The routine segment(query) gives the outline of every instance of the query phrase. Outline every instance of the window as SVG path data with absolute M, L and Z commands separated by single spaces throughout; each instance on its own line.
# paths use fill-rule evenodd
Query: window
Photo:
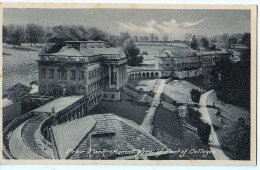
M 73 85 L 71 88 L 71 94 L 75 94 L 76 93 L 76 89 Z
M 70 73 L 71 80 L 72 79 L 76 79 L 76 71 L 75 70 L 71 70 Z
M 91 71 L 89 71 L 89 80 L 91 77 Z
M 45 78 L 46 76 L 46 69 L 41 69 L 41 78 Z
M 52 85 L 49 85 L 48 89 L 49 87 L 49 95 L 53 95 Z
M 84 71 L 79 71 L 79 80 L 84 80 Z
M 54 69 L 49 69 L 49 78 L 54 78 Z
M 44 85 L 40 85 L 41 89 L 40 90 L 40 94 L 43 95 L 45 94 L 46 90 L 45 88 L 47 87 Z
M 68 78 L 67 77 L 67 71 L 65 70 L 58 70 L 59 74 L 59 78 L 64 79 Z

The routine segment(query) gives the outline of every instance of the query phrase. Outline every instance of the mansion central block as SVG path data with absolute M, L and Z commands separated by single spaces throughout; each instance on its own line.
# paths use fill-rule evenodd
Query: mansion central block
M 119 89 L 127 83 L 127 57 L 123 48 L 110 47 L 102 41 L 98 42 L 86 41 L 68 41 L 64 47 L 58 53 L 44 54 L 39 54 L 39 59 L 37 60 L 39 68 L 39 94 L 42 95 L 54 96 L 56 98 L 63 96 L 78 95 L 84 95 L 92 99 L 92 103 L 96 103 L 101 98 L 113 100 L 117 100 L 120 96 Z

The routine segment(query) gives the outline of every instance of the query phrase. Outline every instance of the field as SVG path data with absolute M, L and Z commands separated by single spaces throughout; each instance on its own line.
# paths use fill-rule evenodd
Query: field
M 13 46 L 4 44 L 3 47 L 3 81 L 2 94 L 6 94 L 8 88 L 12 86 L 17 83 L 27 84 L 31 82 L 31 81 L 38 80 L 38 66 L 36 60 L 38 56 L 38 51 L 42 48 L 40 47 L 31 47 L 27 44 L 13 48 Z
M 186 102 L 190 104 L 194 104 L 194 103 L 191 99 L 190 91 L 193 89 L 199 89 L 198 87 L 186 81 L 182 80 L 175 80 L 173 81 L 168 83 L 165 87 L 163 91 L 163 95 L 164 94 L 168 96 L 179 103 L 186 103 Z
M 134 86 L 135 86 L 136 89 L 138 89 L 142 88 L 144 92 L 145 91 L 152 91 L 155 87 L 158 82 L 158 79 L 135 79 L 131 80 L 130 78 L 129 83 L 130 84 Z
M 146 46 L 138 46 L 137 44 L 137 46 L 140 50 L 140 54 L 144 53 L 142 52 L 148 53 L 147 55 L 143 55 L 144 59 L 143 64 L 147 64 L 151 65 L 154 64 L 155 58 L 159 56 L 159 52 L 165 49 L 170 48 L 172 47 L 168 45 L 169 46 L 165 45 L 159 46 L 149 44 Z M 170 45 L 177 47 L 175 46 L 180 47 L 178 46 L 182 47 L 185 47 L 186 45 L 182 43 L 173 43 Z

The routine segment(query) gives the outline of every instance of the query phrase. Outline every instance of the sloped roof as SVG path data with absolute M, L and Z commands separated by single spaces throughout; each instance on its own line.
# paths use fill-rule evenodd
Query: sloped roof
M 63 47 L 59 52 L 55 53 L 47 54 L 49 55 L 64 56 L 90 56 L 86 53 L 84 53 L 74 48 L 67 48 L 67 46 Z
M 90 48 L 90 50 L 97 54 L 120 54 L 122 52 L 122 48 L 112 47 L 108 47 L 110 48 L 105 47 L 99 48 L 100 47 L 96 47 L 94 48 Z
M 89 49 L 82 51 L 76 49 L 71 47 L 64 46 L 59 52 L 55 53 L 48 54 L 48 55 L 63 56 L 73 56 L 78 57 L 83 56 L 81 57 L 91 56 L 99 54 L 100 53 L 97 53 L 94 51 L 90 49 Z
M 91 130 L 95 125 L 97 121 L 92 117 L 83 117 L 83 118 L 71 121 L 68 123 L 64 123 L 59 125 L 53 126 L 52 127 L 53 134 L 55 138 L 55 141 L 60 158 L 61 159 L 65 159 L 65 158 L 67 154 L 65 153 L 69 150 L 67 149 L 74 149 L 78 144 Z
M 115 132 L 114 145 L 114 149 L 125 151 L 144 148 L 149 151 L 158 151 L 163 149 L 167 149 L 167 147 L 154 137 L 141 128 L 138 124 L 130 120 L 122 118 L 110 113 L 111 114 L 100 114 L 92 115 L 72 121 L 60 125 L 56 125 L 54 129 L 53 127 L 54 137 L 56 142 L 57 148 L 61 158 L 78 159 L 89 159 L 89 154 L 86 153 L 82 154 L 65 154 L 68 149 L 63 143 L 68 143 L 72 148 L 70 149 L 76 149 L 81 150 L 88 151 L 90 146 L 90 138 L 87 136 L 91 135 L 89 134 Z M 73 132 L 66 130 L 65 126 L 71 129 L 78 129 Z M 71 139 L 74 138 L 74 133 L 79 133 L 77 139 Z M 68 142 L 57 142 L 56 138 L 60 141 L 73 140 Z M 85 140 L 81 141 L 82 137 Z M 77 126 L 81 126 L 79 129 Z M 91 129 L 90 125 L 93 126 Z M 93 140 L 92 143 L 93 146 Z
M 168 57 L 169 54 L 169 56 L 174 57 L 180 57 L 195 56 L 196 52 L 196 51 L 186 47 L 173 47 L 165 49 L 160 52 L 160 57 Z M 163 53 L 167 53 L 168 55 L 164 55 Z

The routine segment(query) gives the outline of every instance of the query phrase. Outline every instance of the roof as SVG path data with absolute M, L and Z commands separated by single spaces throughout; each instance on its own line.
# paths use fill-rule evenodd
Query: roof
M 173 47 L 165 49 L 160 52 L 160 57 L 180 57 L 195 56 L 196 52 L 196 50 L 193 50 L 189 48 L 185 47 Z M 166 53 L 169 55 L 164 55 L 161 53 Z
M 122 48 L 112 47 L 108 47 L 110 48 L 105 47 L 99 48 L 100 47 L 97 47 L 93 48 L 87 49 L 90 50 L 97 54 L 108 54 L 117 55 L 121 53 L 122 52 Z
M 97 122 L 92 116 L 88 116 L 80 119 L 78 119 L 68 122 L 70 123 L 59 124 L 61 125 L 52 126 L 52 131 L 55 138 L 55 142 L 57 147 L 57 150 L 61 159 L 65 159 L 66 155 L 67 154 L 63 152 L 65 152 L 69 149 L 74 149 L 78 144 L 91 130 L 95 125 Z
M 92 55 L 84 52 L 82 52 L 74 48 L 69 48 L 66 46 L 64 46 L 59 52 L 55 53 L 47 54 L 49 55 L 64 56 L 89 56 Z
M 66 41 L 66 43 L 105 43 L 105 41 L 97 40 L 99 41 L 89 40 L 87 41 Z
M 90 115 L 82 118 L 67 122 L 63 124 L 57 125 L 52 127 L 55 142 L 60 158 L 81 159 L 89 159 L 89 154 L 86 153 L 82 154 L 77 154 L 75 153 L 70 155 L 66 153 L 69 145 L 74 151 L 75 149 L 84 151 L 89 150 L 90 146 L 90 134 L 104 134 L 113 132 L 115 135 L 112 140 L 108 139 L 109 143 L 113 142 L 112 143 L 115 149 L 122 151 L 126 151 L 145 148 L 146 150 L 153 151 L 158 151 L 167 149 L 167 147 L 158 140 L 143 129 L 139 125 L 134 122 L 130 120 L 119 117 L 113 114 L 109 113 L 110 114 L 102 114 Z M 91 146 L 100 145 L 100 143 L 94 143 L 95 141 L 93 138 L 91 141 Z M 107 138 L 101 136 L 99 141 Z M 119 157 L 116 153 L 114 156 Z M 109 148 L 106 149 L 109 150 Z M 121 155 L 122 156 L 126 155 Z
M 84 95 L 77 95 L 75 96 L 71 96 L 61 97 L 46 104 L 32 111 L 33 112 L 37 112 L 52 113 L 52 110 L 54 107 L 55 113 L 59 112 L 72 104 L 76 102 L 84 97 Z

